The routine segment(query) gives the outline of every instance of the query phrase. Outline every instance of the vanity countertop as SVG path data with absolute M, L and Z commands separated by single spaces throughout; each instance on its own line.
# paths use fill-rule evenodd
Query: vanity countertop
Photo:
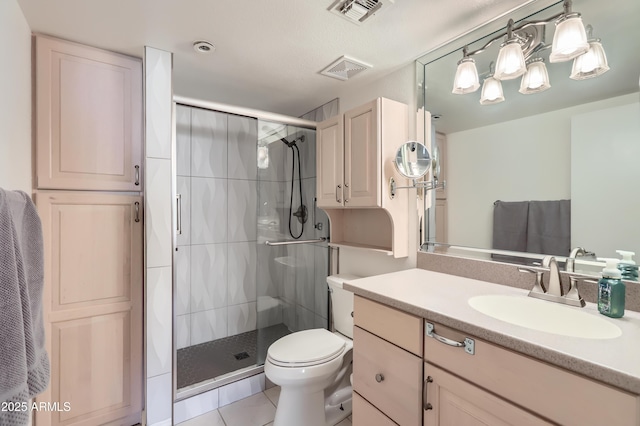
M 585 308 L 566 307 L 598 316 L 612 322 L 622 330 L 622 336 L 611 339 L 593 339 L 563 336 L 530 329 L 499 320 L 476 311 L 468 303 L 468 299 L 474 296 L 495 294 L 521 296 L 527 296 L 527 290 L 420 269 L 411 269 L 402 271 L 354 280 L 345 283 L 345 289 L 367 298 L 461 331 L 476 337 L 574 372 L 640 395 L 640 313 L 626 310 L 622 319 L 612 319 L 599 314 L 596 304 L 588 303 Z

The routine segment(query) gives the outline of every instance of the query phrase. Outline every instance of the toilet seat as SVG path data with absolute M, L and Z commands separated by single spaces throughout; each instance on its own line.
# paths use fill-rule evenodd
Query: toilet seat
M 269 347 L 267 357 L 270 363 L 278 366 L 295 368 L 312 366 L 326 363 L 338 357 L 344 352 L 346 345 L 346 341 L 324 329 L 313 329 L 298 332 L 285 336 L 274 343 Z

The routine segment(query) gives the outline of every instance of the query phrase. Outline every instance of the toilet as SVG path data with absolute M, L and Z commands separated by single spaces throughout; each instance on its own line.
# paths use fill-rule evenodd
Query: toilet
M 274 426 L 319 426 L 334 425 L 351 414 L 352 392 L 351 386 L 353 335 L 353 293 L 343 289 L 343 283 L 360 277 L 346 274 L 340 274 L 327 277 L 332 305 L 332 318 L 336 332 L 331 332 L 324 329 L 313 329 L 296 332 L 280 338 L 269 347 L 264 367 L 266 376 L 271 382 L 282 387 L 274 421 Z

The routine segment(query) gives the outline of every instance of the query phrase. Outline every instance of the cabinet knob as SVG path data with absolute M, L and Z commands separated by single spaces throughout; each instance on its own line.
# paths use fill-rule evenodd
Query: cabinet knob
M 376 382 L 380 383 L 381 382 L 384 380 L 384 375 L 379 373 L 377 374 L 376 374 L 375 378 Z

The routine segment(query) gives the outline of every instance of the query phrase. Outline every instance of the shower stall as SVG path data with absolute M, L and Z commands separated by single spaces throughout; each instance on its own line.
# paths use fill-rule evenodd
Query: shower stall
M 323 240 L 328 234 L 328 220 L 322 211 L 315 208 L 315 127 L 312 121 L 269 115 L 265 117 L 241 115 L 237 110 L 221 108 L 200 102 L 175 104 L 175 185 L 177 220 L 174 242 L 174 347 L 176 394 L 179 399 L 214 388 L 258 372 L 264 362 L 268 346 L 279 338 L 294 331 L 328 326 L 328 298 L 326 280 L 328 272 L 329 249 Z

